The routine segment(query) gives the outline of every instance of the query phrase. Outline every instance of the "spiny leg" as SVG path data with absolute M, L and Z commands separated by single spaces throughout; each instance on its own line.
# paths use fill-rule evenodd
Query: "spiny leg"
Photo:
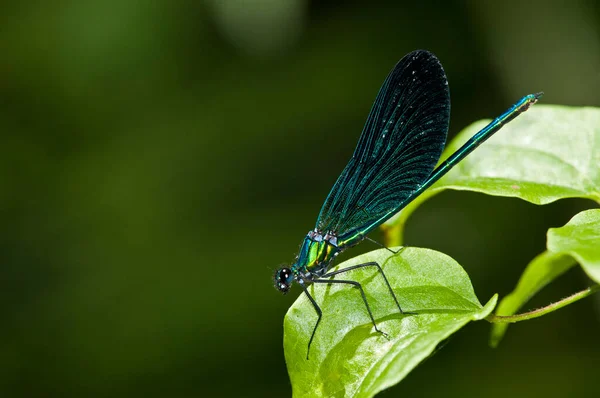
M 302 283 L 300 284 L 307 296 L 309 300 L 312 304 L 314 308 L 318 315 L 318 318 L 313 330 L 308 344 L 307 353 L 306 359 L 308 360 L 309 358 L 309 354 L 311 345 L 317 329 L 322 317 L 322 311 L 314 299 L 309 293 L 307 287 Z
M 386 284 L 388 289 L 396 304 L 401 314 L 405 314 L 400 305 L 395 294 L 392 289 L 387 278 L 380 265 L 376 262 L 370 262 L 361 264 L 348 267 L 341 270 L 330 272 L 322 276 L 323 279 L 329 277 L 346 272 L 356 269 L 371 266 L 376 266 L 379 272 L 382 276 Z
M 404 247 L 402 247 L 396 251 L 393 250 L 389 248 L 383 244 L 373 239 L 372 239 L 365 235 L 363 235 L 364 239 L 365 239 L 387 250 L 393 253 L 393 254 L 397 254 L 404 250 Z
M 313 283 L 330 284 L 350 284 L 359 289 L 361 295 L 373 324 L 375 330 L 383 335 L 387 338 L 390 338 L 386 333 L 378 329 L 374 318 L 366 297 L 364 290 L 361 285 L 361 284 L 355 281 L 343 280 L 325 280 L 319 279 L 321 280 L 314 280 Z

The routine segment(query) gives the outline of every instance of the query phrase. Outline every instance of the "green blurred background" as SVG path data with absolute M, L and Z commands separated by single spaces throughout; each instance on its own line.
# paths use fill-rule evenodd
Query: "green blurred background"
M 243 0 L 184 1 L 92 0 L 12 2 L 0 5 L 0 206 L 2 225 L 0 232 L 0 397 L 168 397 L 235 396 L 282 397 L 291 395 L 282 349 L 282 319 L 298 292 L 283 297 L 271 287 L 272 272 L 279 264 L 291 262 L 305 233 L 311 229 L 323 199 L 352 152 L 375 94 L 390 68 L 406 53 L 419 47 L 435 52 L 446 68 L 452 95 L 451 137 L 472 121 L 496 116 L 524 94 L 545 90 L 544 103 L 600 106 L 600 4 L 594 1 L 482 2 Z M 483 321 L 467 326 L 442 350 L 382 396 L 411 396 L 566 397 L 596 391 L 600 361 L 600 302 L 596 296 L 541 319 L 513 326 L 498 350 L 487 347 L 489 325 Z M 545 230 L 562 224 L 592 202 L 573 200 L 537 207 L 521 201 L 448 191 L 423 205 L 409 221 L 405 236 L 408 245 L 430 247 L 450 254 L 466 268 L 481 300 L 511 291 L 526 263 L 545 248 Z M 530 303 L 530 309 L 584 288 L 591 282 L 576 268 Z M 366 243 L 352 250 L 351 256 L 376 248 Z

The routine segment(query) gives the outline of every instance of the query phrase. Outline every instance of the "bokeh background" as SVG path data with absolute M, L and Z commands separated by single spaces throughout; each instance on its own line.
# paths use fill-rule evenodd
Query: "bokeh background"
M 291 262 L 305 233 L 312 228 L 321 204 L 353 150 L 377 90 L 391 67 L 406 53 L 419 47 L 435 52 L 446 68 L 452 95 L 451 137 L 474 120 L 494 117 L 524 94 L 545 90 L 544 103 L 600 106 L 600 3 L 577 0 L 526 2 L 445 2 L 262 0 L 164 1 L 115 0 L 11 1 L 0 5 L 0 397 L 166 397 L 231 396 L 283 397 L 291 395 L 282 349 L 282 318 L 299 291 L 283 297 L 271 287 L 272 271 L 281 264 Z M 498 350 L 487 347 L 489 324 L 476 322 L 455 335 L 447 346 L 382 396 L 563 397 L 596 393 L 600 358 L 600 303 L 595 296 L 541 319 L 512 326 Z M 521 201 L 449 191 L 425 203 L 407 223 L 406 244 L 433 248 L 450 254 L 466 268 L 481 300 L 511 291 L 526 263 L 545 248 L 545 230 L 566 223 L 573 214 L 594 204 L 575 199 L 539 207 Z M 591 282 L 576 268 L 529 303 L 530 309 L 584 288 Z M 351 256 L 376 248 L 365 243 L 352 251 Z

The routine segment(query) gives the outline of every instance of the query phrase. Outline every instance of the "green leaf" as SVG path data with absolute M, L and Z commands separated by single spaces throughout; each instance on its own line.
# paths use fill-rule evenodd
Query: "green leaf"
M 404 310 L 418 313 L 400 315 L 381 276 L 374 267 L 362 268 L 335 278 L 359 281 L 363 286 L 378 326 L 389 335 L 389 340 L 375 332 L 359 293 L 357 289 L 342 285 L 311 285 L 308 289 L 323 311 L 323 317 L 310 351 L 310 360 L 306 359 L 307 345 L 317 318 L 316 311 L 303 293 L 289 310 L 284 320 L 284 341 L 285 357 L 295 397 L 320 397 L 343 396 L 370 397 L 402 380 L 412 369 L 433 353 L 438 345 L 470 321 L 483 319 L 494 309 L 497 299 L 496 295 L 483 308 L 477 298 L 466 272 L 449 256 L 433 250 L 409 247 L 395 255 L 384 249 L 371 252 L 340 264 L 338 269 L 375 260 L 381 265 Z
M 546 204 L 560 199 L 573 197 L 588 198 L 600 202 L 600 108 L 579 108 L 538 104 L 508 124 L 471 154 L 422 195 L 410 204 L 399 214 L 384 225 L 384 229 L 400 228 L 412 212 L 425 200 L 446 189 L 474 191 L 496 196 L 515 197 L 537 204 Z M 486 120 L 474 123 L 462 131 L 447 147 L 442 158 L 446 158 L 490 121 Z M 390 231 L 391 235 L 400 235 L 395 231 Z
M 547 237 L 547 246 L 549 250 L 555 253 L 564 253 L 569 255 L 576 259 L 590 278 L 599 283 L 600 283 L 600 209 L 590 209 L 577 214 L 563 227 L 549 229 Z
M 565 226 L 558 228 L 550 228 L 547 234 L 547 251 L 538 256 L 530 263 L 521 277 L 514 291 L 502 299 L 496 311 L 496 315 L 506 316 L 514 314 L 534 295 L 549 283 L 564 273 L 578 262 L 589 276 L 596 282 L 600 282 L 600 209 L 590 209 L 582 212 L 573 217 Z M 490 342 L 491 346 L 497 346 L 504 335 L 509 324 L 493 324 Z

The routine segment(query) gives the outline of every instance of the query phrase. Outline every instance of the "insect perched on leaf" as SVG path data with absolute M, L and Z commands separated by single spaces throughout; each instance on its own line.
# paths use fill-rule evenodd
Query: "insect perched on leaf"
M 322 317 L 322 310 L 306 288 L 311 284 L 346 284 L 358 289 L 376 331 L 386 336 L 377 326 L 362 286 L 356 281 L 329 278 L 363 267 L 374 267 L 381 275 L 400 312 L 404 313 L 380 265 L 375 262 L 356 265 L 339 270 L 328 272 L 333 260 L 338 254 L 368 238 L 367 234 L 393 216 L 438 180 L 483 142 L 537 101 L 543 93 L 527 95 L 477 133 L 445 161 L 436 168 L 446 141 L 450 112 L 450 100 L 447 80 L 440 61 L 430 52 L 418 50 L 408 54 L 399 61 L 386 78 L 375 100 L 354 153 L 333 187 L 322 207 L 314 229 L 307 233 L 294 265 L 276 270 L 274 278 L 276 289 L 286 294 L 295 280 L 301 286 L 317 312 L 318 318 L 308 342 L 307 359 L 313 339 Z

